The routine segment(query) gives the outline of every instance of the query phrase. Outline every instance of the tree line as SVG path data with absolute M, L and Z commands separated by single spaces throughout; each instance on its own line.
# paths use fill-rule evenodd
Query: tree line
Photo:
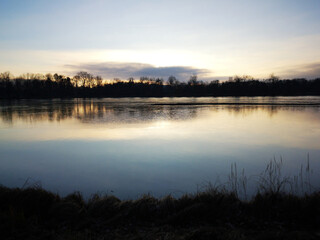
M 170 76 L 166 81 L 162 78 L 152 78 L 143 76 L 138 79 L 130 78 L 126 80 L 122 80 L 116 78 L 111 81 L 104 81 L 101 76 L 95 76 L 87 72 L 82 71 L 77 73 L 74 77 L 69 77 L 58 74 L 25 74 L 18 77 L 14 77 L 8 72 L 0 73 L 0 99 L 7 99 L 34 98 L 63 98 L 86 97 L 159 97 L 208 96 L 277 96 L 320 95 L 320 78 L 309 80 L 303 78 L 295 79 L 281 79 L 275 75 L 271 74 L 269 78 L 262 80 L 256 79 L 250 76 L 235 76 L 227 81 L 213 80 L 209 82 L 199 80 L 196 75 L 191 76 L 187 82 L 179 81 L 176 77 Z

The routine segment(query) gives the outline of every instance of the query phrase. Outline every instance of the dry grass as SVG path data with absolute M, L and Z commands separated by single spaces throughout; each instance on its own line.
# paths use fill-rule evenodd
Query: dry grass
M 310 184 L 310 167 L 309 162 L 300 175 L 290 178 L 282 175 L 282 160 L 278 161 L 273 159 L 259 177 L 259 192 L 249 200 L 239 198 L 241 194 L 246 196 L 246 190 L 247 178 L 242 170 L 239 175 L 236 164 L 232 165 L 228 184 L 216 186 L 209 183 L 206 189 L 193 194 L 187 194 L 177 199 L 169 195 L 159 199 L 147 194 L 136 200 L 129 200 L 123 201 L 114 196 L 108 195 L 95 194 L 86 202 L 79 191 L 62 197 L 47 191 L 38 186 L 23 188 L 8 188 L 0 185 L 0 230 L 4 239 L 37 239 L 51 238 L 58 239 L 152 239 L 210 239 L 215 238 L 220 239 L 252 239 L 259 235 L 261 239 L 266 239 L 263 234 L 257 234 L 265 232 L 277 239 L 282 235 L 284 239 L 295 231 L 301 235 L 301 239 L 313 239 L 320 226 L 320 192 L 312 191 Z M 298 191 L 297 186 L 304 189 Z

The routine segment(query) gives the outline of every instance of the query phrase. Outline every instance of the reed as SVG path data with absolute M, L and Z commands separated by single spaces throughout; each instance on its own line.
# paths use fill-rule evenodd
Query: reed
M 320 192 L 311 187 L 311 175 L 309 157 L 306 166 L 302 166 L 298 175 L 292 177 L 284 176 L 282 172 L 283 160 L 272 159 L 258 178 L 259 188 L 256 194 L 248 200 L 246 191 L 248 179 L 243 169 L 239 175 L 237 165 L 232 163 L 229 178 L 229 182 L 225 184 L 208 184 L 206 188 L 193 194 L 186 194 L 179 198 L 175 198 L 170 195 L 162 198 L 156 198 L 149 194 L 144 195 L 137 200 L 121 200 L 114 196 L 106 194 L 94 194 L 89 200 L 85 200 L 80 192 L 75 192 L 64 197 L 58 195 L 42 189 L 39 185 L 17 188 L 8 188 L 0 185 L 0 231 L 5 239 L 24 239 L 38 234 L 44 238 L 77 239 L 104 239 L 108 236 L 114 238 L 125 239 L 129 236 L 139 236 L 139 229 L 144 228 L 150 234 L 149 239 L 158 238 L 158 231 L 168 231 L 173 237 L 180 236 L 191 238 L 202 234 L 207 235 L 203 231 L 210 232 L 211 237 L 215 234 L 223 236 L 227 239 L 238 239 L 233 237 L 246 236 L 241 239 L 255 239 L 250 237 L 251 233 L 271 232 L 273 237 L 280 236 L 279 233 L 297 231 L 305 237 L 295 239 L 311 239 L 318 230 L 320 225 Z M 215 226 L 215 229 L 204 230 L 199 226 Z M 173 229 L 185 229 L 178 233 Z M 194 232 L 187 232 L 192 228 Z M 307 233 L 307 237 L 302 234 Z

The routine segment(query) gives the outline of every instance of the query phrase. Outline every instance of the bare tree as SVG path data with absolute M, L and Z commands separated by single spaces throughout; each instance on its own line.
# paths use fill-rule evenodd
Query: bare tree
M 159 85 L 163 85 L 163 79 L 161 78 L 157 78 L 155 81 L 156 84 Z
M 248 81 L 254 80 L 254 77 L 253 77 L 249 75 L 244 75 L 242 76 L 236 75 L 232 78 L 233 80 L 233 81 L 238 83 Z
M 90 73 L 82 71 L 80 71 L 80 73 L 79 71 L 75 77 L 74 75 L 74 79 L 77 79 L 79 83 L 82 87 L 87 87 L 89 85 L 90 88 L 92 85 L 93 77 Z
M 12 76 L 10 72 L 9 71 L 5 71 L 7 72 L 0 73 L 0 79 L 3 81 L 9 81 L 10 80 Z
M 72 78 L 73 85 L 77 88 L 78 88 L 80 81 L 80 76 L 77 75 Z
M 102 86 L 102 82 L 103 80 L 101 76 L 97 75 L 95 78 L 96 84 L 96 86 L 101 87 Z
M 51 73 L 48 73 L 45 75 L 46 79 L 47 80 L 52 81 L 53 79 L 53 77 Z
M 133 84 L 134 82 L 134 78 L 133 77 L 129 77 L 128 80 L 130 84 Z
M 63 77 L 62 75 L 58 75 L 56 72 L 53 76 L 54 80 L 58 83 L 60 83 L 62 81 Z
M 93 75 L 89 74 L 88 73 L 87 84 L 89 88 L 93 88 L 95 84 L 95 77 Z
M 149 81 L 150 80 L 149 77 L 143 76 L 141 77 L 140 78 L 140 83 L 145 84 L 147 84 Z
M 193 85 L 191 86 L 198 85 L 197 75 L 192 75 L 189 80 L 188 83 L 188 85 Z
M 279 81 L 281 79 L 273 73 L 271 74 L 270 74 L 269 78 L 267 80 L 270 82 L 274 83 Z
M 172 86 L 175 85 L 177 85 L 179 82 L 176 78 L 175 76 L 170 76 L 168 79 L 168 84 Z

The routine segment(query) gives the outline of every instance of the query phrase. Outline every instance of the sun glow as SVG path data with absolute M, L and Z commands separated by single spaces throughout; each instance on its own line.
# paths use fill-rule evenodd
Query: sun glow
M 284 77 L 289 76 L 297 71 L 297 69 L 306 75 L 310 69 L 306 68 L 307 64 L 318 63 L 319 49 L 315 47 L 315 42 L 319 42 L 320 34 L 306 37 L 290 39 L 284 43 L 280 41 L 266 42 L 230 44 L 226 46 L 217 45 L 212 47 L 204 52 L 200 50 L 158 49 L 98 49 L 64 50 L 10 50 L 0 49 L 0 64 L 4 71 L 9 71 L 15 75 L 31 72 L 38 73 L 53 73 L 57 72 L 65 75 L 72 76 L 78 71 L 87 71 L 93 74 L 100 74 L 93 69 L 81 69 L 82 66 L 101 64 L 121 64 L 132 63 L 138 65 L 147 64 L 155 68 L 168 67 L 177 67 L 182 66 L 205 70 L 201 77 L 206 77 L 211 78 L 228 77 L 236 75 L 251 75 L 255 77 L 262 78 L 268 77 L 272 73 Z M 130 77 L 130 69 L 128 69 L 128 75 L 125 79 Z M 78 67 L 77 71 L 74 67 Z

